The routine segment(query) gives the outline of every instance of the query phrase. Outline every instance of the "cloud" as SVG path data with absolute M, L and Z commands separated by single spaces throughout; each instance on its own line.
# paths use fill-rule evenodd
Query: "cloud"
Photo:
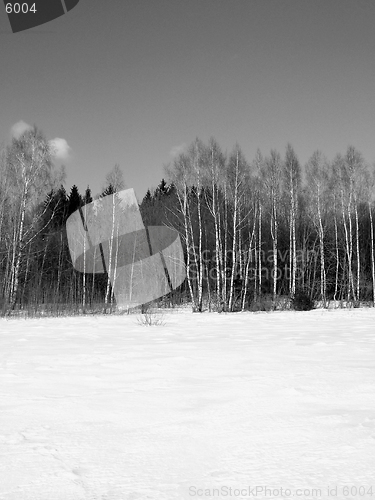
M 184 152 L 187 146 L 186 143 L 182 143 L 182 144 L 174 146 L 169 152 L 170 156 L 175 157 Z
M 18 138 L 25 132 L 32 129 L 32 126 L 28 124 L 22 120 L 20 120 L 11 127 L 11 136 L 16 139 L 20 139 Z
M 62 138 L 57 138 L 50 140 L 49 143 L 53 151 L 53 156 L 58 160 L 66 160 L 68 159 L 70 155 L 71 149 L 66 140 Z
M 57 138 L 47 141 L 52 149 L 53 157 L 57 160 L 65 160 L 69 159 L 71 152 L 71 148 L 68 144 L 66 140 L 62 138 Z M 11 127 L 11 136 L 16 139 L 19 139 L 23 133 L 29 130 L 33 130 L 33 127 L 22 120 L 20 120 Z

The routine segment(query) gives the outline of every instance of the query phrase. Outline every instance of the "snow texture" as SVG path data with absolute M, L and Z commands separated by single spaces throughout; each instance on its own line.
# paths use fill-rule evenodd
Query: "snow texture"
M 333 498 L 326 491 L 337 487 L 337 499 L 375 498 L 375 309 L 329 311 L 219 314 L 166 313 L 164 326 L 145 327 L 139 324 L 135 315 L 23 320 L 0 320 L 0 500 L 173 500 L 199 498 Z M 280 494 L 280 488 L 290 489 L 291 494 Z M 259 487 L 272 489 L 266 496 Z M 259 492 L 256 496 L 248 489 L 256 487 Z M 344 491 L 345 486 L 353 489 L 348 496 Z M 322 490 L 320 495 L 314 494 L 313 488 Z

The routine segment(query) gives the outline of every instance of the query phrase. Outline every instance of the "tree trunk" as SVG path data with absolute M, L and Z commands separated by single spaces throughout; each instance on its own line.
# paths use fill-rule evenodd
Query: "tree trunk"
M 338 235 L 337 221 L 336 214 L 336 207 L 334 204 L 334 218 L 335 236 L 335 240 L 336 260 L 336 267 L 335 280 L 335 284 L 334 301 L 336 301 L 338 289 L 338 285 L 339 267 L 339 256 Z
M 359 303 L 360 299 L 360 261 L 359 240 L 359 227 L 358 214 L 358 210 L 357 203 L 355 203 L 355 209 L 356 229 L 356 243 L 357 263 L 357 300 Z
M 246 297 L 249 278 L 249 272 L 250 264 L 252 261 L 252 245 L 255 234 L 256 224 L 256 212 L 254 215 L 254 220 L 253 227 L 251 235 L 250 234 L 250 229 L 249 232 L 249 243 L 248 254 L 245 272 L 244 291 L 243 290 L 242 305 L 241 310 L 244 311 L 245 307 Z
M 13 283 L 11 291 L 11 307 L 14 308 L 18 289 L 19 281 L 19 273 L 20 267 L 23 248 L 22 248 L 24 233 L 24 229 L 26 210 L 26 201 L 28 192 L 28 188 L 26 184 L 23 195 L 21 207 L 20 227 L 19 230 L 17 244 L 16 242 L 17 252 L 16 259 L 13 274 Z
M 320 275 L 321 273 L 320 280 L 321 281 L 320 292 L 321 298 L 324 309 L 326 306 L 326 278 L 325 267 L 324 244 L 324 231 L 322 222 L 322 218 L 320 206 L 320 195 L 318 189 L 318 214 L 319 234 L 320 256 Z
M 259 200 L 259 214 L 258 223 L 259 221 L 258 230 L 258 288 L 259 286 L 258 290 L 259 298 L 262 294 L 262 209 L 261 200 Z
M 354 294 L 354 288 L 351 262 L 352 258 L 351 251 L 351 245 L 349 241 L 348 227 L 347 227 L 343 197 L 343 193 L 341 193 L 342 212 L 343 222 L 344 229 L 345 233 L 346 253 L 348 262 L 348 270 L 349 278 L 347 296 L 347 300 L 350 301 L 351 293 L 352 291 L 353 295 L 354 300 L 355 299 Z M 349 215 L 349 222 L 350 220 L 350 210 L 348 207 Z M 350 223 L 350 229 L 351 227 L 351 221 Z M 351 238 L 351 231 L 350 236 Z
M 372 285 L 373 305 L 375 308 L 375 268 L 374 247 L 374 230 L 372 212 L 372 208 L 370 202 L 369 203 L 370 224 L 371 230 L 371 261 L 372 281 Z
M 238 154 L 237 156 L 237 160 L 235 182 L 234 202 L 233 221 L 233 232 L 232 255 L 232 265 L 230 285 L 229 307 L 229 311 L 233 311 L 234 280 L 235 275 L 237 262 L 236 261 L 236 243 L 237 245 L 236 237 L 237 233 L 238 201 Z

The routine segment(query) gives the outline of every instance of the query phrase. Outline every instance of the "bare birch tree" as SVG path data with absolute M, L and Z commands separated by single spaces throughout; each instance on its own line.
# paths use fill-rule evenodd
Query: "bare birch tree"
M 181 153 L 174 161 L 172 166 L 165 166 L 166 175 L 170 183 L 173 183 L 176 189 L 176 193 L 179 204 L 179 210 L 183 218 L 184 232 L 182 236 L 185 242 L 187 259 L 186 266 L 187 279 L 189 292 L 192 303 L 192 307 L 193 311 L 198 311 L 198 306 L 194 290 L 194 283 L 192 273 L 193 269 L 193 261 L 197 259 L 193 233 L 191 230 L 191 219 L 190 202 L 191 204 L 190 188 L 192 181 L 192 167 L 190 159 L 186 153 Z
M 297 157 L 291 144 L 287 144 L 286 153 L 284 163 L 284 185 L 289 198 L 289 233 L 290 271 L 289 292 L 292 298 L 294 297 L 296 289 L 297 258 L 296 237 L 296 225 L 298 205 L 298 197 L 301 180 L 301 168 Z
M 230 157 L 227 170 L 228 180 L 228 184 L 230 192 L 233 213 L 232 228 L 233 232 L 232 245 L 232 264 L 230 281 L 229 302 L 228 306 L 230 311 L 233 311 L 234 301 L 234 282 L 237 271 L 237 256 L 241 250 L 238 247 L 238 235 L 243 226 L 243 219 L 241 219 L 241 210 L 244 200 L 246 184 L 246 179 L 249 174 L 249 167 L 241 150 L 237 143 Z
M 275 302 L 277 295 L 278 263 L 278 238 L 279 214 L 278 216 L 281 193 L 282 160 L 279 153 L 275 150 L 271 150 L 270 156 L 266 157 L 261 174 L 262 181 L 266 192 L 266 197 L 268 201 L 270 222 L 270 230 L 272 241 L 272 245 L 273 267 L 272 272 L 273 290 L 273 301 Z
M 205 190 L 205 200 L 208 208 L 214 220 L 215 234 L 215 253 L 216 287 L 216 307 L 219 311 L 222 307 L 222 272 L 223 252 L 221 236 L 221 223 L 220 210 L 221 212 L 220 200 L 221 188 L 225 174 L 225 167 L 226 163 L 225 158 L 217 142 L 212 137 L 206 150 L 205 173 L 205 186 L 209 188 L 210 196 Z
M 112 194 L 112 210 L 111 231 L 111 235 L 109 243 L 109 253 L 107 275 L 107 280 L 105 296 L 105 311 L 110 300 L 111 308 L 113 307 L 114 295 L 114 286 L 116 282 L 117 276 L 118 249 L 119 239 L 119 219 L 115 216 L 117 207 L 119 203 L 117 193 L 125 188 L 125 183 L 123 173 L 118 163 L 111 170 L 106 177 L 106 186 L 103 190 L 104 195 Z M 83 273 L 83 280 L 85 280 L 85 273 Z M 111 277 L 113 273 L 113 278 L 111 283 Z M 114 253 L 114 262 L 112 257 Z M 114 244 L 115 248 L 115 253 L 114 250 Z
M 320 296 L 324 307 L 326 306 L 327 298 L 327 285 L 326 278 L 325 255 L 325 210 L 327 206 L 329 171 L 329 166 L 327 161 L 321 152 L 317 150 L 313 154 L 308 161 L 305 168 L 307 179 L 307 186 L 311 201 L 311 205 L 309 208 L 309 212 L 315 226 L 316 226 L 319 238 L 320 258 Z
M 352 146 L 349 146 L 345 156 L 345 162 L 347 171 L 349 178 L 350 199 L 353 205 L 355 220 L 355 233 L 356 255 L 356 292 L 355 297 L 358 302 L 360 301 L 360 274 L 361 269 L 360 250 L 359 218 L 358 212 L 360 203 L 363 201 L 363 192 L 365 188 L 364 181 L 365 183 L 365 165 L 361 153 Z
M 374 308 L 375 306 L 375 265 L 374 242 L 374 226 L 373 215 L 375 196 L 375 163 L 372 169 L 367 176 L 368 180 L 367 185 L 368 188 L 366 193 L 367 195 L 367 203 L 369 212 L 370 224 L 370 237 L 371 259 L 371 266 L 372 288 L 372 298 Z
M 54 172 L 52 160 L 53 150 L 40 131 L 35 126 L 30 130 L 26 131 L 19 139 L 13 138 L 12 143 L 7 149 L 6 168 L 10 180 L 9 189 L 14 202 L 12 204 L 14 216 L 13 245 L 12 260 L 9 291 L 9 302 L 14 307 L 19 284 L 19 276 L 21 263 L 27 244 L 31 241 L 28 237 L 42 214 L 33 212 L 42 201 L 45 193 L 56 187 L 61 181 L 64 172 Z

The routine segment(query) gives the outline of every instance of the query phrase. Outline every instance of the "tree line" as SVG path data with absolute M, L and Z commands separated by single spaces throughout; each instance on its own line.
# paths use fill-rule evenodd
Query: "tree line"
M 160 300 L 165 304 L 189 302 L 195 312 L 208 309 L 221 311 L 258 310 L 267 301 L 275 308 L 281 296 L 292 298 L 302 294 L 326 307 L 331 300 L 357 305 L 365 301 L 375 303 L 374 226 L 374 208 L 375 180 L 374 167 L 369 165 L 355 147 L 349 146 L 346 152 L 329 161 L 321 151 L 315 151 L 303 167 L 292 146 L 288 144 L 283 155 L 273 149 L 265 156 L 258 150 L 253 160 L 249 163 L 238 144 L 226 155 L 213 138 L 206 145 L 198 138 L 165 169 L 165 177 L 155 190 L 148 190 L 139 206 L 145 226 L 166 224 L 177 230 L 183 243 L 187 278 L 181 287 Z M 79 208 L 94 200 L 89 187 L 82 195 L 75 184 L 66 192 L 64 170 L 54 168 L 53 152 L 42 133 L 35 126 L 2 150 L 0 161 L 0 304 L 3 315 L 15 310 L 83 311 L 100 308 L 110 310 L 116 306 L 109 279 L 105 274 L 79 273 L 72 265 L 68 244 L 65 224 L 68 217 Z M 108 174 L 102 191 L 95 198 L 112 194 L 125 188 L 124 177 L 117 164 Z
M 258 150 L 254 159 L 249 164 L 238 143 L 229 155 L 225 155 L 216 141 L 212 138 L 207 145 L 197 139 L 165 169 L 167 177 L 174 189 L 176 201 L 169 210 L 172 226 L 178 221 L 178 227 L 184 239 L 186 249 L 187 281 L 190 299 L 194 310 L 201 311 L 207 299 L 216 309 L 230 311 L 257 307 L 267 297 L 274 306 L 281 295 L 295 298 L 297 294 L 307 296 L 325 307 L 331 299 L 358 306 L 362 300 L 375 302 L 374 221 L 375 168 L 366 163 L 361 153 L 354 146 L 348 146 L 344 155 L 338 154 L 330 162 L 319 149 L 313 153 L 303 168 L 291 144 L 287 145 L 284 156 L 274 149 L 265 156 Z

